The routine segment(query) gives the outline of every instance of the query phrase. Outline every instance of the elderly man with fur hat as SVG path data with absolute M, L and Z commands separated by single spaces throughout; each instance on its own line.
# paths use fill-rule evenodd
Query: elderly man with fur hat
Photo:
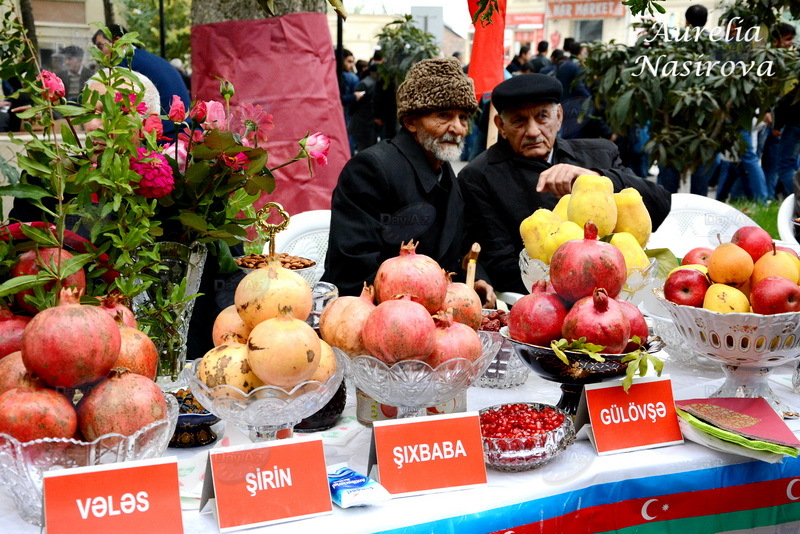
M 497 85 L 492 94 L 492 102 L 498 113 L 494 119 L 500 135 L 498 142 L 473 160 L 460 172 L 458 177 L 469 216 L 467 223 L 468 238 L 482 243 L 481 258 L 493 286 L 500 291 L 527 292 L 522 282 L 518 261 L 523 244 L 519 228 L 521 222 L 539 208 L 553 209 L 559 198 L 569 193 L 576 178 L 583 174 L 608 176 L 613 183 L 615 192 L 631 186 L 640 192 L 649 211 L 655 230 L 670 211 L 671 197 L 668 191 L 652 182 L 644 180 L 622 165 L 616 145 L 606 139 L 581 139 L 567 140 L 558 137 L 564 114 L 561 104 L 562 84 L 551 76 L 536 73 L 518 75 Z
M 424 60 L 412 66 L 397 92 L 397 115 L 402 128 L 398 134 L 356 154 L 343 168 L 332 197 L 330 236 L 323 279 L 335 284 L 343 296 L 360 294 L 364 282 L 372 283 L 378 267 L 384 260 L 398 255 L 402 242 L 418 241 L 417 252 L 433 257 L 446 271 L 460 272 L 461 259 L 471 244 L 465 240 L 464 224 L 466 216 L 459 187 L 450 163 L 459 159 L 468 127 L 468 118 L 478 109 L 472 81 L 463 72 L 459 60 L 450 57 Z M 479 274 L 476 289 L 489 304 L 494 303 L 494 292 Z

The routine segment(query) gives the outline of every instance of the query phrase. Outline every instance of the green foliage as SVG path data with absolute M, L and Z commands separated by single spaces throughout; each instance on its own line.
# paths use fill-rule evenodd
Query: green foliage
M 156 54 L 160 54 L 160 31 L 159 0 L 117 0 L 120 12 L 124 19 L 126 28 L 130 31 L 137 33 L 144 48 L 149 51 Z M 166 32 L 165 39 L 166 57 L 169 59 L 178 58 L 186 62 L 190 60 L 191 0 L 163 0 Z
M 422 60 L 434 57 L 439 53 L 438 45 L 433 35 L 421 29 L 413 23 L 411 15 L 405 15 L 403 19 L 396 20 L 386 25 L 378 35 L 378 45 L 385 60 L 379 67 L 378 76 L 386 88 L 392 85 L 398 86 L 405 78 L 406 74 L 412 65 Z
M 762 203 L 744 199 L 736 199 L 726 202 L 731 205 L 749 217 L 762 228 L 770 233 L 773 239 L 779 240 L 780 238 L 777 226 L 777 218 L 780 205 L 780 201 L 774 200 L 768 203 Z

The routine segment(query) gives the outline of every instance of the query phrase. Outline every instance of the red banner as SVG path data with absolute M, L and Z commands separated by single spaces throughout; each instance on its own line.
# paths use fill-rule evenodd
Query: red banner
M 504 57 L 504 37 L 506 6 L 506 0 L 498 0 L 498 10 L 493 13 L 491 23 L 483 25 L 480 20 L 475 24 L 475 31 L 469 69 L 469 77 L 473 79 L 475 86 L 476 96 L 479 102 L 485 93 L 490 93 L 496 85 L 503 81 Z M 474 16 L 477 9 L 477 4 L 475 0 L 469 1 L 470 16 Z
M 274 194 L 262 197 L 259 207 L 268 200 L 281 202 L 290 214 L 317 209 L 330 209 L 330 199 L 340 171 L 349 157 L 349 148 L 336 75 L 335 55 L 325 13 L 296 13 L 268 19 L 233 21 L 194 26 L 191 35 L 192 57 L 192 100 L 220 100 L 218 75 L 234 83 L 236 92 L 231 101 L 233 105 L 243 103 L 259 104 L 273 115 L 275 129 L 270 132 L 267 148 L 269 152 L 269 166 L 273 167 L 293 158 L 300 149 L 297 142 L 309 133 L 322 132 L 332 140 L 327 166 L 313 165 L 314 175 L 309 177 L 308 164 L 303 160 L 275 172 L 277 186 Z

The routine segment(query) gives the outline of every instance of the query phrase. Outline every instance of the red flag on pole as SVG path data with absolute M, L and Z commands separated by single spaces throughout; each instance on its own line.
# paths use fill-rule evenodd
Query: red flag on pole
M 496 85 L 503 81 L 504 55 L 504 39 L 506 4 L 506 0 L 497 0 L 497 9 L 492 15 L 491 24 L 485 24 L 479 20 L 474 24 L 475 30 L 472 51 L 468 70 L 469 76 L 474 82 L 477 101 L 481 101 L 483 95 L 492 91 Z M 478 7 L 478 0 L 468 0 L 470 15 L 474 17 Z

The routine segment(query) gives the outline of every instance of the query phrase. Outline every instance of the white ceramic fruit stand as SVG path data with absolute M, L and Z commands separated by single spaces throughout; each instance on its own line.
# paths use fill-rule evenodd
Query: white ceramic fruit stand
M 421 532 L 539 532 L 541 527 L 548 532 L 720 532 L 797 533 L 800 525 L 800 459 L 786 459 L 781 463 L 772 464 L 712 450 L 688 441 L 680 445 L 599 457 L 588 440 L 578 440 L 552 462 L 532 471 L 510 473 L 488 470 L 488 484 L 483 487 L 393 499 L 380 505 L 362 508 L 334 509 L 330 515 L 247 530 L 246 532 L 290 533 L 303 532 Z M 356 422 L 353 388 L 338 432 L 324 438 L 327 463 L 345 462 L 358 471 L 366 470 L 370 431 Z M 724 382 L 722 372 L 713 366 L 687 365 L 685 357 L 676 358 L 662 352 L 677 400 L 704 397 Z M 542 381 L 532 374 L 523 386 L 507 389 L 469 388 L 468 409 L 477 410 L 495 404 L 518 401 L 555 403 L 560 393 L 556 383 Z M 9 496 L 0 490 L 0 532 L 22 534 L 39 532 L 39 528 L 24 522 L 17 513 Z M 184 499 L 183 521 L 186 533 L 210 533 L 219 531 L 212 514 L 198 514 L 194 499 Z M 771 387 L 788 405 L 800 409 L 800 397 L 791 387 L 792 368 L 784 365 L 771 374 Z M 183 467 L 203 459 L 197 455 L 217 444 L 200 449 L 168 449 L 165 455 L 176 455 Z M 800 432 L 800 420 L 787 420 L 792 431 Z M 535 523 L 541 519 L 550 519 L 541 525 Z M 226 431 L 231 438 L 235 429 Z

